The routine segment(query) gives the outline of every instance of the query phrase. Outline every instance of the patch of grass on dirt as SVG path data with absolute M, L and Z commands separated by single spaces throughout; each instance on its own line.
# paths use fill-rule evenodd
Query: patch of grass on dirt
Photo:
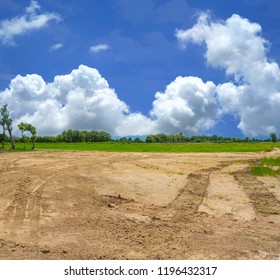
M 260 165 L 252 167 L 251 169 L 251 173 L 254 175 L 259 176 L 276 176 L 280 175 L 280 157 L 276 158 L 263 158 L 261 161 Z
M 261 164 L 263 165 L 276 166 L 280 166 L 280 157 L 276 157 L 278 158 L 264 158 L 261 160 Z

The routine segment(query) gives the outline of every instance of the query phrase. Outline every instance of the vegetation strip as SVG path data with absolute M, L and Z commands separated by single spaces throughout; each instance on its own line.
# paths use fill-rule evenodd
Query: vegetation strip
M 280 143 L 246 143 L 248 144 L 240 143 L 223 143 L 219 144 L 215 143 L 200 143 L 196 144 L 194 143 L 182 144 L 160 143 L 147 144 L 145 143 L 125 143 L 105 142 L 103 143 L 53 143 L 55 144 L 48 143 L 44 144 L 42 143 L 38 143 L 38 149 L 47 149 L 70 150 L 92 150 L 101 151 L 124 152 L 173 152 L 177 153 L 184 152 L 254 152 L 269 151 L 276 147 L 280 147 Z
M 177 153 L 204 152 L 208 153 L 215 152 L 255 152 L 270 151 L 274 148 L 280 148 L 280 143 L 270 143 L 268 142 L 252 143 L 182 143 L 175 144 L 171 143 L 124 143 L 114 142 L 92 143 L 82 142 L 84 143 L 36 143 L 36 150 L 51 150 L 94 151 L 122 152 L 166 152 Z M 24 143 L 17 143 L 17 147 L 16 151 L 25 151 L 24 147 Z M 31 146 L 27 145 L 27 150 L 31 149 Z
M 260 164 L 251 168 L 251 173 L 256 176 L 275 176 L 280 175 L 280 157 L 276 157 L 278 158 L 263 158 L 260 163 Z

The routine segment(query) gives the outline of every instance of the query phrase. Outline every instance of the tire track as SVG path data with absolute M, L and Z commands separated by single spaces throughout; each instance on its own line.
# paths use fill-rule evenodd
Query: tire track
M 230 165 L 231 162 L 227 163 L 223 163 L 213 167 L 208 168 L 204 168 L 200 170 L 196 173 L 190 173 L 187 178 L 187 182 L 185 186 L 181 190 L 178 194 L 174 201 L 173 200 L 172 206 L 176 212 L 174 216 L 175 219 L 179 219 L 188 217 L 192 217 L 198 212 L 199 208 L 207 194 L 207 190 L 209 186 L 210 182 L 210 174 Z
M 262 215 L 280 215 L 280 202 L 273 193 L 269 191 L 267 187 L 263 183 L 253 176 L 246 173 L 249 173 L 245 171 L 243 172 L 238 172 L 234 174 L 234 177 L 239 183 L 250 199 L 257 214 Z
M 31 178 L 30 177 L 26 177 L 26 178 L 20 181 L 15 191 L 15 193 L 12 201 L 10 205 L 4 210 L 3 215 L 3 224 L 8 227 L 22 226 L 25 216 L 25 208 L 28 201 L 29 195 L 28 186 L 31 182 Z
M 204 200 L 200 207 L 200 211 L 219 217 L 226 216 L 243 220 L 249 221 L 255 219 L 255 212 L 253 208 L 250 203 L 250 200 L 248 196 L 243 190 L 238 181 L 237 182 L 232 174 L 233 170 L 243 170 L 244 166 L 237 166 L 230 164 L 210 173 L 209 176 L 209 183 L 207 195 Z
M 29 224 L 34 232 L 39 225 L 41 210 L 41 202 L 43 193 L 45 188 L 50 180 L 54 177 L 60 176 L 77 168 L 74 167 L 67 168 L 58 171 L 53 173 L 43 180 L 39 181 L 38 178 L 32 178 L 28 176 L 20 182 L 17 187 L 12 201 L 8 207 L 4 210 L 3 215 L 3 221 L 4 226 L 8 227 L 12 230 L 21 227 L 25 224 Z
M 221 163 L 216 166 L 209 168 L 205 168 L 200 170 L 196 173 L 190 173 L 187 178 L 187 184 L 181 190 L 171 205 L 176 212 L 174 216 L 175 219 L 180 219 L 184 217 L 192 217 L 198 212 L 202 211 L 208 213 L 209 208 L 205 207 L 204 203 L 208 198 L 209 192 L 211 192 L 211 185 L 216 191 L 217 187 L 217 184 L 221 186 L 221 190 L 223 193 L 227 191 L 223 187 L 234 186 L 237 191 L 239 186 L 235 180 L 233 176 L 229 174 L 226 170 L 234 163 L 230 161 Z M 248 210 L 244 205 L 233 205 L 237 203 L 232 202 L 235 198 L 237 202 L 238 201 L 233 190 L 229 189 L 229 196 L 228 200 L 223 199 L 222 194 L 218 195 L 219 200 L 214 202 L 220 204 L 222 200 L 227 208 L 234 209 L 242 212 Z M 243 215 L 241 215 L 242 218 L 246 218 L 251 219 L 251 216 L 253 216 L 253 210 L 249 213 L 251 213 L 248 218 Z M 217 211 L 221 214 L 225 214 L 227 213 L 222 213 L 220 209 Z M 219 209 L 220 205 L 217 205 L 215 207 Z
M 13 168 L 18 167 L 19 164 L 17 162 L 21 160 L 19 159 L 17 159 L 15 160 L 3 162 L 0 168 L 0 173 L 4 174 L 8 172 L 9 170 Z
M 190 217 L 197 213 L 199 207 L 202 202 L 207 190 L 209 183 L 209 173 L 190 173 L 187 178 L 187 183 L 185 186 L 179 193 L 173 202 L 173 207 L 176 212 L 174 218 L 179 219 Z

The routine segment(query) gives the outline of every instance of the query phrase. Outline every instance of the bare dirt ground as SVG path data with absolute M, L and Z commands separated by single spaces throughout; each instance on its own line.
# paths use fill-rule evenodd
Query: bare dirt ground
M 190 154 L 76 152 L 55 151 L 50 152 L 35 151 L 26 153 L 0 153 L 0 259 L 280 259 L 280 178 L 254 177 L 249 173 L 249 167 L 257 160 L 265 156 L 280 155 L 279 151 L 268 153 L 204 153 Z

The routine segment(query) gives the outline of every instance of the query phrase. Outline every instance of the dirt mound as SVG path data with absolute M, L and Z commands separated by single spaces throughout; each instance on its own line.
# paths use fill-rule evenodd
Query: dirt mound
M 242 153 L 192 154 L 78 152 L 44 152 L 37 151 L 26 153 L 2 153 L 0 164 L 0 259 L 280 259 L 280 240 L 279 236 L 280 224 L 280 178 L 257 178 L 250 175 L 248 171 L 251 164 L 267 154 Z

